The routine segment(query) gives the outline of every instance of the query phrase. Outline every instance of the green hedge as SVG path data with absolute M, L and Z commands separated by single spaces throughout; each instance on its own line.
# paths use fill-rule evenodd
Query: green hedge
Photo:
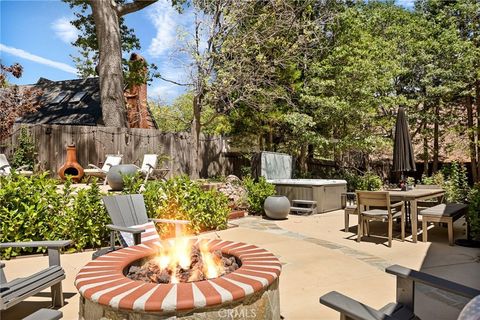
M 0 241 L 4 242 L 49 240 L 70 239 L 74 241 L 74 246 L 71 250 L 81 250 L 88 247 L 98 247 L 103 244 L 108 237 L 108 232 L 106 226 L 110 220 L 101 201 L 101 194 L 98 186 L 94 182 L 87 188 L 73 191 L 69 181 L 63 186 L 58 186 L 58 181 L 47 177 L 47 173 L 25 177 L 13 172 L 10 176 L 0 177 Z M 2 250 L 2 257 L 7 258 L 18 255 L 22 252 L 45 251 L 45 248 L 37 249 L 27 248 L 23 250 L 19 248 L 13 249 Z
M 73 239 L 74 245 L 70 250 L 72 251 L 101 246 L 107 243 L 109 232 L 106 226 L 111 221 L 101 201 L 103 195 L 95 181 L 86 188 L 73 190 L 69 180 L 63 185 L 58 185 L 58 180 L 48 178 L 46 173 L 29 177 L 25 177 L 13 172 L 10 176 L 0 177 L 0 242 L 6 242 Z M 227 225 L 229 210 L 227 197 L 216 190 L 208 191 L 203 190 L 199 185 L 185 176 L 181 176 L 165 181 L 151 181 L 142 187 L 142 178 L 127 178 L 127 193 L 134 193 L 143 192 L 149 217 L 181 219 L 192 221 L 189 226 L 190 231 L 197 233 L 202 231 L 226 229 Z M 25 248 L 24 250 L 17 248 L 2 251 L 2 258 L 10 258 L 24 252 L 45 251 L 44 247 L 40 249 Z
M 147 209 L 147 213 L 149 217 L 187 220 L 191 221 L 189 226 L 189 230 L 196 233 L 209 230 L 221 230 L 227 227 L 228 216 L 230 211 L 227 197 L 223 194 L 215 190 L 211 190 L 207 191 L 202 189 L 199 184 L 191 180 L 186 176 L 180 176 L 164 181 L 149 181 L 142 188 L 141 177 L 124 177 L 125 188 L 124 193 L 143 193 Z
M 349 192 L 354 192 L 357 190 L 363 190 L 374 191 L 382 189 L 383 183 L 381 177 L 376 174 L 372 172 L 366 172 L 362 175 L 348 171 L 344 171 L 343 177 L 347 182 L 347 188 Z
M 275 186 L 272 184 L 267 182 L 264 177 L 260 177 L 256 183 L 250 176 L 246 176 L 243 181 L 243 184 L 247 192 L 248 212 L 256 214 L 263 214 L 264 210 L 263 207 L 266 197 L 276 194 Z

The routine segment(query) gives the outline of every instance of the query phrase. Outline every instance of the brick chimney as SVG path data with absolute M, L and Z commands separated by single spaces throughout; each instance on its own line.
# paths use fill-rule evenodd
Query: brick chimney
M 147 68 L 145 63 L 145 67 L 140 69 L 138 72 L 143 72 L 138 76 L 145 78 L 145 82 L 141 84 L 135 84 L 129 87 L 125 90 L 124 95 L 126 99 L 127 109 L 127 117 L 130 128 L 154 128 L 147 105 L 147 85 L 146 80 Z M 142 56 L 136 53 L 132 53 L 129 61 L 141 61 L 145 62 L 145 60 Z

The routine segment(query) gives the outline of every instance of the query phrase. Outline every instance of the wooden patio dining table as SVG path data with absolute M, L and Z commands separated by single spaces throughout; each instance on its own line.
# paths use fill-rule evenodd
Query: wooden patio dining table
M 435 198 L 441 199 L 445 195 L 445 190 L 441 189 L 415 189 L 406 191 L 394 190 L 388 190 L 392 202 L 404 201 L 410 203 L 410 211 L 412 234 L 412 239 L 415 244 L 417 241 L 417 227 L 418 221 L 417 202 Z

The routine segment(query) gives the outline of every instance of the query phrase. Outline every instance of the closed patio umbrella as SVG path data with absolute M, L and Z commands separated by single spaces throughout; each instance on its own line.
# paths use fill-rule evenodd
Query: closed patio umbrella
M 393 170 L 397 172 L 402 172 L 402 179 L 403 177 L 403 172 L 416 170 L 415 163 L 414 155 L 409 128 L 404 108 L 400 107 L 398 110 L 395 129 L 394 143 L 393 164 Z

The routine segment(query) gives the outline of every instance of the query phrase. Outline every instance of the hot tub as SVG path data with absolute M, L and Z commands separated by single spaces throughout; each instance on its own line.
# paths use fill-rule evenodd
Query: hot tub
M 341 194 L 346 192 L 348 183 L 344 180 L 322 179 L 291 179 L 293 171 L 293 161 L 291 156 L 287 154 L 272 152 L 263 152 L 257 157 L 259 161 L 253 161 L 257 166 L 256 171 L 268 181 L 276 186 L 277 195 L 286 195 L 292 205 L 292 200 L 308 200 L 317 202 L 317 213 L 321 213 L 329 211 L 337 210 L 342 208 Z
M 322 213 L 330 211 L 337 210 L 342 208 L 341 195 L 347 191 L 347 182 L 344 180 L 320 179 L 271 179 L 266 180 L 276 186 L 277 194 L 287 196 L 290 202 L 294 200 L 308 200 L 317 202 L 317 213 Z

